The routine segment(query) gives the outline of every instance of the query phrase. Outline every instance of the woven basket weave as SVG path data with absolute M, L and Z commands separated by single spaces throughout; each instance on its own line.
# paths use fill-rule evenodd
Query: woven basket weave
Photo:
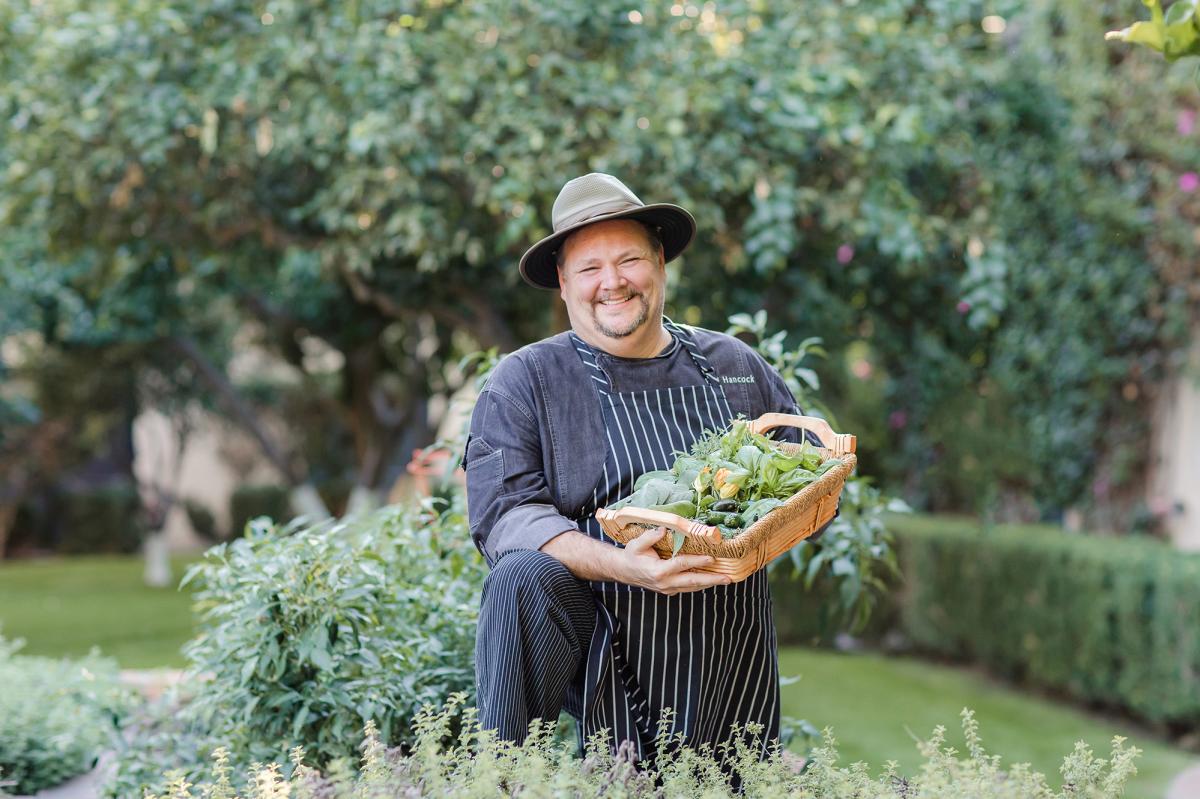
M 766 414 L 751 423 L 751 429 L 758 434 L 782 426 L 798 427 L 815 433 L 824 445 L 819 449 L 823 461 L 836 457 L 841 462 L 735 537 L 723 540 L 718 529 L 674 514 L 640 508 L 598 509 L 595 514 L 606 534 L 621 544 L 628 544 L 649 529 L 660 526 L 684 533 L 684 540 L 679 553 L 714 556 L 716 563 L 699 571 L 729 575 L 736 582 L 748 577 L 813 533 L 833 518 L 845 481 L 857 465 L 855 436 L 835 433 L 825 420 L 789 414 Z M 662 558 L 672 557 L 672 541 L 668 535 L 653 546 Z M 777 445 L 790 454 L 799 451 L 803 446 L 784 442 Z

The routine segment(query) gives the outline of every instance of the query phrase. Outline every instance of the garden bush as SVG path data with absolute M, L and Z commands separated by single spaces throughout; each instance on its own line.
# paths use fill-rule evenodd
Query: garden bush
M 252 520 L 261 517 L 266 517 L 276 520 L 285 520 L 291 518 L 288 488 L 277 485 L 264 484 L 240 486 L 230 496 L 230 537 L 238 537 L 242 534 L 247 524 Z
M 35 552 L 56 552 L 62 554 L 125 554 L 137 551 L 140 544 L 143 530 L 139 520 L 140 503 L 136 488 L 129 481 L 117 480 L 110 484 L 69 491 L 56 492 L 21 503 L 7 546 L 9 553 Z
M 6 640 L 0 636 L 0 790 L 18 794 L 30 794 L 63 782 L 92 768 L 103 751 L 114 746 L 119 722 L 133 704 L 130 694 L 118 684 L 117 664 L 96 654 L 77 660 L 58 660 L 16 654 L 23 642 Z
M 275 744 L 302 745 L 322 761 L 352 753 L 356 734 L 368 720 L 375 720 L 385 741 L 407 738 L 407 722 L 424 703 L 443 701 L 453 691 L 473 691 L 473 645 L 484 566 L 464 532 L 461 511 L 455 508 L 436 513 L 429 505 L 418 507 L 395 506 L 373 516 L 285 532 L 266 524 L 251 524 L 246 538 L 214 548 L 184 579 L 200 578 L 202 587 L 196 594 L 202 632 L 184 648 L 194 676 L 208 678 L 208 687 L 199 693 L 189 709 L 208 722 L 211 731 L 257 758 L 269 757 Z
M 1149 721 L 1194 726 L 1200 722 L 1200 691 L 1194 675 L 1200 670 L 1200 555 L 1183 553 L 1155 540 L 1075 535 L 1044 526 L 1007 526 L 984 530 L 969 520 L 895 517 L 887 522 L 896 533 L 904 587 L 898 598 L 901 626 L 916 647 L 952 658 L 974 660 L 1008 677 L 1064 692 L 1087 702 L 1118 707 Z
M 341 761 L 325 776 L 304 764 L 305 752 L 293 749 L 287 776 L 278 764 L 255 767 L 246 781 L 250 796 L 343 798 L 544 796 L 585 797 L 792 797 L 799 799 L 897 799 L 932 795 L 945 799 L 1105 799 L 1121 796 L 1139 751 L 1114 737 L 1109 759 L 1097 758 L 1083 742 L 1062 762 L 1063 790 L 1051 790 L 1046 778 L 1022 764 L 1002 769 L 999 757 L 986 754 L 972 712 L 963 710 L 962 726 L 967 746 L 966 757 L 945 745 L 945 728 L 939 727 L 918 747 L 926 761 L 916 774 L 904 776 L 890 762 L 878 777 L 872 777 L 866 764 L 841 765 L 831 732 L 806 762 L 772 746 L 763 760 L 764 746 L 755 727 L 739 732 L 730 746 L 718 752 L 694 750 L 663 740 L 653 764 L 634 766 L 624 748 L 613 755 L 603 738 L 591 740 L 585 757 L 577 758 L 569 746 L 553 739 L 551 725 L 531 724 L 531 734 L 521 747 L 496 741 L 493 734 L 478 730 L 473 708 L 459 714 L 460 695 L 439 712 L 424 710 L 416 720 L 417 739 L 411 751 L 387 750 L 373 727 L 367 726 L 360 769 Z M 238 795 L 225 749 L 215 750 L 212 778 L 196 786 L 176 777 L 161 799 L 232 799 Z M 465 718 L 456 736 L 453 729 Z
M 279 528 L 262 519 L 251 522 L 244 537 L 215 547 L 184 578 L 201 582 L 197 598 L 199 635 L 183 648 L 190 664 L 186 695 L 157 716 L 143 720 L 139 740 L 122 756 L 115 796 L 141 793 L 161 773 L 164 762 L 193 772 L 218 741 L 231 746 L 237 766 L 282 757 L 290 746 L 302 745 L 320 765 L 354 753 L 363 724 L 374 721 L 384 741 L 393 744 L 412 739 L 410 721 L 424 703 L 442 704 L 451 693 L 474 691 L 473 651 L 480 589 L 486 569 L 468 536 L 460 507 L 437 510 L 429 503 L 418 506 L 393 506 L 364 517 L 301 528 Z

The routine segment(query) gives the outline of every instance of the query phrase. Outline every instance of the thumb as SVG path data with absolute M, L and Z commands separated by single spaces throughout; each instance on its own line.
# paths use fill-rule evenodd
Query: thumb
M 666 527 L 658 526 L 647 530 L 632 541 L 626 546 L 626 550 L 635 554 L 639 554 L 651 549 L 667 532 Z

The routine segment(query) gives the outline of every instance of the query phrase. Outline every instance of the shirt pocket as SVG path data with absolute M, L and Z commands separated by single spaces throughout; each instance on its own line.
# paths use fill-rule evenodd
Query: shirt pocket
M 495 517 L 495 513 L 489 513 L 490 505 L 498 500 L 502 492 L 504 473 L 503 450 L 494 448 L 481 438 L 473 437 L 468 443 L 466 457 L 466 472 L 468 515 L 470 522 L 470 529 L 473 534 L 484 520 Z

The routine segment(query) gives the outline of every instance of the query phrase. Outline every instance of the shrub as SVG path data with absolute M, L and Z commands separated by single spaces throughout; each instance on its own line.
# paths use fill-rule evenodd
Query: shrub
M 152 724 L 169 738 L 178 731 L 190 737 L 176 764 L 188 768 L 198 740 L 218 740 L 232 745 L 237 764 L 280 758 L 291 745 L 303 745 L 320 764 L 353 754 L 363 724 L 374 719 L 384 741 L 394 744 L 412 739 L 410 721 L 424 703 L 442 704 L 452 692 L 474 692 L 474 667 L 472 655 L 484 566 L 471 542 L 459 507 L 437 512 L 428 505 L 417 507 L 394 506 L 351 521 L 329 522 L 298 529 L 251 523 L 245 537 L 213 548 L 184 578 L 202 582 L 196 594 L 200 634 L 185 646 L 192 697 L 175 711 L 176 718 Z M 160 769 L 158 763 L 134 751 L 121 766 L 123 785 L 145 785 Z M 155 772 L 139 771 L 152 764 Z
M 240 536 L 249 522 L 254 519 L 264 517 L 281 521 L 292 517 L 287 487 L 265 484 L 241 486 L 234 491 L 230 499 L 230 537 Z
M 67 495 L 63 502 L 62 536 L 57 548 L 61 554 L 118 553 L 136 552 L 140 544 L 142 531 L 138 521 L 141 505 L 136 488 L 128 484 L 118 484 Z
M 183 502 L 183 507 L 193 530 L 197 535 L 209 542 L 215 542 L 219 539 L 217 522 L 214 514 L 204 503 L 187 497 Z
M 119 686 L 115 662 L 94 654 L 76 661 L 16 655 L 21 643 L 0 639 L 0 785 L 17 794 L 32 794 L 42 789 L 56 785 L 93 767 L 102 751 L 113 746 L 118 722 L 131 706 L 131 694 Z
M 1073 535 L 1048 526 L 1002 527 L 984 531 L 965 519 L 893 518 L 887 523 L 896 531 L 905 588 L 898 598 L 903 629 L 919 648 L 956 658 L 976 660 L 1009 677 L 1059 690 L 1084 701 L 1120 707 L 1148 721 L 1196 725 L 1200 720 L 1200 693 L 1194 677 L 1200 666 L 1200 555 L 1186 554 L 1153 540 Z
M 1006 770 L 984 750 L 972 712 L 963 710 L 962 725 L 967 742 L 966 758 L 944 744 L 944 727 L 918 746 L 926 761 L 917 774 L 905 778 L 890 763 L 877 778 L 871 776 L 865 764 L 839 765 L 835 741 L 830 732 L 807 763 L 773 746 L 762 760 L 763 744 L 754 728 L 738 733 L 734 743 L 720 753 L 661 744 L 655 764 L 639 771 L 622 749 L 615 757 L 601 737 L 590 742 L 585 758 L 576 758 L 568 745 L 553 739 L 549 725 L 532 725 L 529 737 L 521 747 L 500 742 L 474 724 L 474 710 L 467 710 L 461 732 L 452 739 L 452 729 L 459 718 L 460 695 L 439 712 L 424 710 L 416 720 L 417 739 L 411 752 L 387 751 L 372 725 L 367 727 L 361 768 L 356 772 L 343 762 L 325 776 L 303 764 L 303 749 L 292 750 L 290 776 L 285 779 L 278 764 L 254 768 L 248 779 L 252 796 L 341 798 L 547 796 L 594 797 L 796 797 L 800 799 L 896 799 L 932 795 L 945 799 L 1070 799 L 1119 797 L 1140 752 L 1114 737 L 1111 758 L 1097 759 L 1083 742 L 1063 761 L 1063 791 L 1051 791 L 1045 777 L 1020 764 Z M 214 751 L 213 780 L 194 787 L 178 777 L 168 788 L 170 799 L 235 796 L 226 749 Z M 740 781 L 742 794 L 732 786 L 731 773 Z

